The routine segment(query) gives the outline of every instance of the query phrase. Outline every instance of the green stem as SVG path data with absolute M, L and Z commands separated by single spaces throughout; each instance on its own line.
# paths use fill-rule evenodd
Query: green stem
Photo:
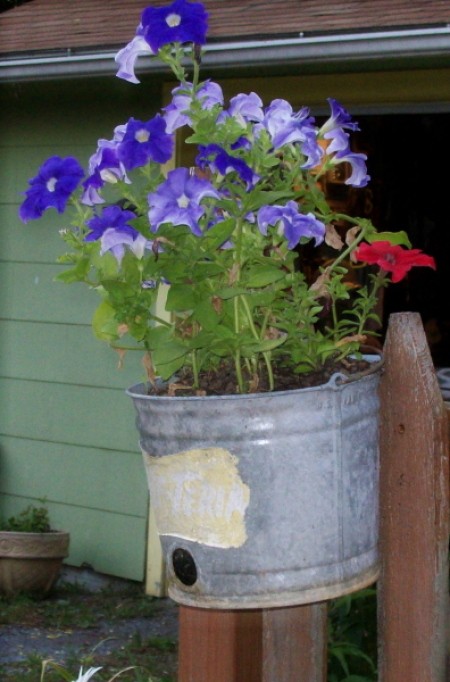
M 194 387 L 197 388 L 199 387 L 199 375 L 197 359 L 197 355 L 195 350 L 193 350 L 191 354 L 192 362 L 192 369 L 194 380 Z
M 238 286 L 240 281 L 242 262 L 241 264 L 242 246 L 242 233 L 243 225 L 241 219 L 237 219 L 235 233 L 235 246 L 234 259 L 235 271 L 234 275 L 235 279 L 233 284 Z M 234 359 L 239 390 L 242 394 L 244 391 L 244 384 L 242 375 L 241 360 L 241 354 L 240 350 L 237 350 L 234 355 Z M 240 332 L 241 327 L 240 320 L 240 315 L 239 296 L 235 296 L 233 301 L 234 323 L 234 330 L 237 336 Z
M 193 74 L 192 78 L 193 92 L 195 92 L 199 82 L 200 76 L 200 65 L 198 61 L 194 58 L 193 59 Z
M 241 354 L 239 350 L 237 350 L 234 356 L 236 374 L 239 390 L 240 393 L 244 393 L 244 382 L 242 374 L 241 361 Z
M 368 304 L 366 309 L 366 313 L 360 321 L 357 333 L 360 335 L 363 335 L 365 326 L 369 312 L 373 310 L 377 302 L 378 292 L 384 285 L 385 287 L 388 281 L 384 270 L 380 269 L 376 276 L 373 279 L 373 286 L 368 298 Z
M 268 376 L 269 384 L 269 390 L 272 391 L 274 390 L 274 378 L 272 365 L 271 358 L 271 353 L 267 351 L 263 352 L 263 354 L 265 362 Z
M 240 299 L 243 305 L 246 314 L 250 329 L 255 339 L 259 341 L 260 340 L 260 336 L 257 331 L 254 322 L 248 302 L 246 296 L 240 295 L 238 298 Z
M 262 340 L 263 337 L 259 335 L 256 329 L 249 305 L 246 296 L 242 295 L 239 297 L 242 303 L 245 310 L 250 329 L 255 339 L 259 341 Z M 271 354 L 267 351 L 263 351 L 262 354 L 266 365 L 269 382 L 270 391 L 274 389 L 274 381 L 273 370 L 271 360 Z
M 371 225 L 364 220 L 364 224 L 362 224 L 355 219 L 355 225 L 361 225 L 361 230 L 355 238 L 353 242 L 345 248 L 328 268 L 327 272 L 329 273 L 333 272 L 339 264 L 345 260 L 356 248 L 359 244 L 365 237 L 369 227 Z M 345 216 L 337 215 L 338 219 Z
M 169 328 L 172 328 L 172 324 L 171 322 L 159 317 L 159 316 L 152 314 L 150 314 L 151 319 L 161 325 L 165 326 Z

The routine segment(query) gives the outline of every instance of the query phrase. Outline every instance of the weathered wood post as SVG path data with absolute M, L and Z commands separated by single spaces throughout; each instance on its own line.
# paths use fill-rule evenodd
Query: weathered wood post
M 180 606 L 179 667 L 178 682 L 295 682 L 326 682 L 327 607 L 324 603 L 295 607 L 247 610 L 212 610 Z
M 449 482 L 447 417 L 420 317 L 417 313 L 398 313 L 391 316 L 384 348 L 385 370 L 381 385 L 381 465 L 380 469 L 381 513 L 380 524 L 381 574 L 378 586 L 379 618 L 379 682 L 444 682 L 446 677 L 448 598 Z

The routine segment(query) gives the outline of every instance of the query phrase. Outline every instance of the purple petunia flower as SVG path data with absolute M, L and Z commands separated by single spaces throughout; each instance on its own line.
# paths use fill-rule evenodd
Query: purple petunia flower
M 272 140 L 274 149 L 277 149 L 286 144 L 295 143 L 300 143 L 302 153 L 308 158 L 303 167 L 308 168 L 313 167 L 318 164 L 323 155 L 323 151 L 317 143 L 317 131 L 313 124 L 314 119 L 309 116 L 309 111 L 305 106 L 295 114 L 290 103 L 282 99 L 275 99 L 266 110 L 262 126 L 266 128 Z
M 320 128 L 318 135 L 329 142 L 327 149 L 328 154 L 348 149 L 349 135 L 345 130 L 358 131 L 359 127 L 358 123 L 353 121 L 350 115 L 344 107 L 336 100 L 332 98 L 327 98 L 331 109 L 331 115 Z
M 166 122 L 166 132 L 171 133 L 177 129 L 185 125 L 190 125 L 191 121 L 189 110 L 191 104 L 194 97 L 193 92 L 193 87 L 191 83 L 187 83 L 177 87 L 172 92 L 173 97 L 171 103 L 163 110 L 165 111 L 164 118 Z M 207 80 L 200 86 L 195 95 L 196 99 L 201 102 L 202 109 L 208 110 L 217 104 L 223 104 L 223 93 L 221 87 L 217 83 Z
M 166 163 L 171 157 L 173 152 L 174 142 L 173 137 L 166 132 L 166 125 L 164 119 L 158 113 L 155 117 L 146 122 L 144 122 L 131 118 L 128 123 L 122 140 L 119 144 L 117 150 L 118 159 L 123 163 L 125 169 L 130 170 L 137 167 L 145 165 L 150 160 L 160 163 Z
M 115 60 L 120 68 L 117 73 L 118 77 L 133 83 L 139 83 L 134 71 L 137 58 L 141 55 L 157 53 L 160 48 L 167 44 L 175 42 L 184 43 L 191 42 L 202 46 L 206 42 L 207 22 L 208 15 L 205 10 L 203 4 L 184 0 L 176 0 L 167 7 L 160 8 L 148 7 L 142 12 L 140 24 L 137 28 L 135 37 L 123 48 L 117 53 Z
M 123 181 L 128 184 L 131 182 L 126 173 L 124 165 L 119 161 L 117 153 L 117 142 L 104 140 L 99 140 L 99 145 L 96 153 L 92 155 L 89 161 L 89 170 L 90 174 L 87 179 L 83 182 L 84 192 L 80 203 L 91 206 L 105 202 L 98 191 L 103 187 L 105 183 L 115 184 L 119 181 Z
M 331 112 L 330 116 L 321 127 L 320 131 L 324 136 L 330 131 L 338 127 L 349 130 L 354 131 L 360 130 L 358 123 L 352 120 L 351 116 L 345 108 L 334 98 L 328 98 L 327 100 L 330 106 Z
M 168 173 L 167 180 L 160 185 L 156 192 L 150 193 L 148 197 L 150 209 L 148 214 L 152 231 L 156 232 L 162 223 L 171 223 L 175 225 L 187 225 L 194 235 L 201 236 L 202 232 L 199 223 L 200 218 L 205 214 L 205 208 L 200 204 L 205 197 L 221 198 L 209 181 L 202 179 L 190 174 L 188 168 L 176 168 Z
M 304 214 L 300 213 L 296 202 L 291 200 L 284 206 L 278 205 L 262 207 L 258 212 L 257 219 L 259 229 L 262 234 L 267 235 L 268 227 L 271 226 L 276 227 L 279 234 L 283 234 L 287 240 L 289 249 L 293 249 L 299 242 L 303 238 L 314 238 L 316 246 L 323 242 L 325 234 L 325 225 L 315 217 L 312 213 Z
M 194 162 L 201 168 L 208 167 L 214 173 L 220 173 L 223 177 L 231 172 L 236 172 L 249 188 L 255 184 L 259 180 L 259 176 L 242 160 L 228 154 L 223 148 L 216 144 L 205 145 L 199 145 L 199 153 Z
M 95 216 L 88 221 L 87 224 L 91 231 L 85 237 L 84 241 L 88 242 L 93 241 L 100 241 L 101 246 L 100 253 L 102 255 L 109 251 L 111 251 L 120 265 L 125 252 L 125 247 L 128 247 L 139 259 L 143 256 L 145 249 L 152 249 L 152 243 L 130 225 L 129 221 L 137 217 L 132 211 L 123 210 L 118 206 L 113 205 L 105 208 L 102 212 L 100 216 Z
M 352 166 L 352 174 L 345 180 L 345 184 L 360 188 L 364 187 L 368 184 L 370 177 L 367 173 L 367 169 L 366 164 L 367 156 L 362 153 L 351 152 L 350 150 L 344 150 L 336 153 L 334 157 L 330 160 L 332 165 L 336 165 L 347 162 Z
M 237 95 L 230 100 L 230 105 L 228 111 L 229 115 L 244 122 L 260 122 L 264 120 L 263 104 L 261 98 L 254 91 L 249 94 L 245 94 L 241 93 Z
M 19 215 L 23 222 L 40 218 L 46 209 L 52 207 L 56 209 L 59 213 L 63 213 L 70 197 L 75 190 L 84 175 L 83 169 L 77 160 L 72 157 L 62 158 L 58 156 L 53 156 L 46 160 L 39 170 L 38 175 L 29 181 L 30 188 L 24 193 L 26 197 L 19 209 Z
M 116 76 L 133 83 L 139 83 L 134 71 L 136 61 L 139 56 L 148 54 L 151 55 L 155 54 L 143 36 L 137 34 L 129 43 L 116 54 L 115 60 L 119 67 Z
M 192 2 L 185 0 L 175 0 L 170 5 L 160 8 L 148 7 L 142 12 L 141 24 L 137 32 L 143 36 L 153 51 L 157 52 L 160 48 L 167 44 L 176 42 L 183 43 L 205 44 L 208 25 L 207 21 L 208 15 L 202 3 Z

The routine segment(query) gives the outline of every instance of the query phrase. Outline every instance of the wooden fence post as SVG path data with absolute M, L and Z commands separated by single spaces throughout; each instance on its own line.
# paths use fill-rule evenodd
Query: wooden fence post
M 448 603 L 449 484 L 447 418 L 420 317 L 417 313 L 398 313 L 391 316 L 384 348 L 385 369 L 381 384 L 381 452 L 380 479 L 381 501 L 380 525 L 381 573 L 378 585 L 379 682 L 446 682 L 446 666 Z
M 179 606 L 179 660 L 178 682 L 326 682 L 327 607 L 325 602 L 306 606 L 255 610 L 213 610 Z

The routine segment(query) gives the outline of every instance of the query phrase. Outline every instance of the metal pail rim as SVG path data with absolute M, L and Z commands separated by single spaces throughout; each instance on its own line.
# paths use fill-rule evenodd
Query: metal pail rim
M 255 400 L 266 399 L 272 396 L 290 395 L 300 393 L 324 391 L 329 389 L 336 390 L 341 390 L 346 385 L 373 375 L 380 371 L 384 363 L 383 353 L 376 348 L 376 352 L 362 353 L 362 358 L 372 365 L 366 370 L 349 375 L 338 372 L 332 375 L 326 383 L 315 386 L 277 391 L 241 394 L 210 395 L 204 396 L 179 396 L 153 395 L 148 392 L 149 382 L 141 382 L 133 385 L 124 392 L 133 399 L 138 399 L 164 401 L 175 401 L 179 402 L 213 400 Z M 161 382 L 162 386 L 169 382 Z

